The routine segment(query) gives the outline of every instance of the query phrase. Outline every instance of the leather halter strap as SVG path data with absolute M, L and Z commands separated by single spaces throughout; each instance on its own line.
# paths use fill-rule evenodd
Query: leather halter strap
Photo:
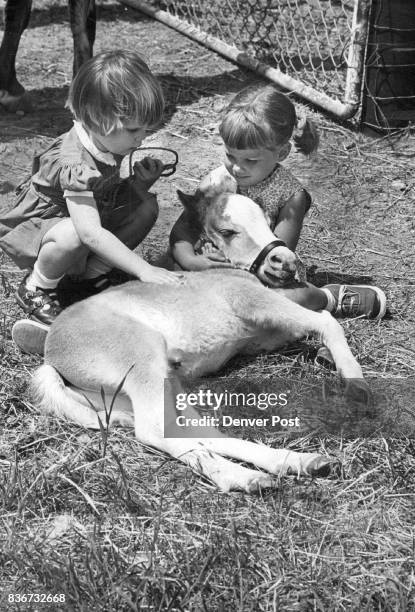
M 275 247 L 282 246 L 287 246 L 282 240 L 276 239 L 264 247 L 260 252 L 254 261 L 248 271 L 253 274 L 257 274 L 256 273 L 270 251 L 272 251 Z
M 129 175 L 131 176 L 133 173 L 133 156 L 137 151 L 152 150 L 159 150 L 166 151 L 170 153 L 174 156 L 174 161 L 168 164 L 164 164 L 162 172 L 159 177 L 165 177 L 170 176 L 175 173 L 176 169 L 179 159 L 178 154 L 175 150 L 168 148 L 162 147 L 148 146 L 146 147 L 139 147 L 133 151 L 129 155 Z

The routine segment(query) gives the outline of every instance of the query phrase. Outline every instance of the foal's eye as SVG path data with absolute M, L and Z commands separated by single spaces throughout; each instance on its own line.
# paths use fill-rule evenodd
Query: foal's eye
M 219 234 L 220 233 L 224 238 L 229 238 L 235 236 L 237 232 L 233 230 L 229 230 L 225 229 L 226 230 L 220 230 Z

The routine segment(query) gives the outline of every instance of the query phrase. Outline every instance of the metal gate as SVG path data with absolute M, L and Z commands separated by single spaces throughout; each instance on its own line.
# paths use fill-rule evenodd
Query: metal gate
M 342 119 L 349 118 L 355 114 L 360 105 L 369 16 L 371 0 L 167 0 L 147 2 L 143 0 L 122 0 L 122 2 L 149 15 L 230 59 L 260 73 L 286 89 Z

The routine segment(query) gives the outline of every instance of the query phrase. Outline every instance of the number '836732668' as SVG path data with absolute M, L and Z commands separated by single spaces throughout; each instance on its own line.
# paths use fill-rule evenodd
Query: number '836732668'
M 10 593 L 8 596 L 8 602 L 11 603 L 64 603 L 66 600 L 65 594 L 62 593 L 58 594 L 46 593 Z

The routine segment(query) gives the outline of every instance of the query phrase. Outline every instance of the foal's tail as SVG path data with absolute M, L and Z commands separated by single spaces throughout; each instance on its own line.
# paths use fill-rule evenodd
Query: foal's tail
M 98 429 L 99 425 L 98 415 L 102 419 L 102 414 L 92 408 L 86 399 L 79 393 L 66 386 L 62 378 L 55 368 L 49 365 L 44 364 L 36 370 L 30 384 L 30 394 L 35 404 L 40 411 L 58 416 L 64 416 L 78 424 L 87 428 Z

